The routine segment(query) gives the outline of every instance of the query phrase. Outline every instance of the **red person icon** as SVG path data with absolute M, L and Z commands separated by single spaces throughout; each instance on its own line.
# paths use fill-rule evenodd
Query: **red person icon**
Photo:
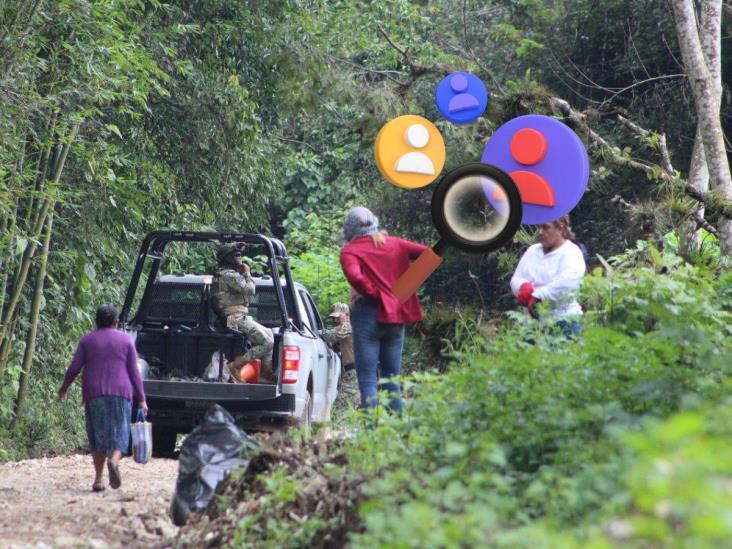
M 548 146 L 547 138 L 540 132 L 531 128 L 524 128 L 517 131 L 511 139 L 509 147 L 511 155 L 516 162 L 525 166 L 533 166 L 541 162 L 547 154 Z M 551 207 L 555 206 L 555 196 L 552 187 L 544 177 L 532 171 L 524 170 L 513 170 L 509 174 L 519 189 L 523 203 Z M 501 197 L 494 194 L 494 198 L 500 199 Z
M 522 225 L 536 225 L 551 222 L 570 212 L 579 203 L 587 188 L 590 172 L 589 158 L 583 142 L 571 128 L 557 119 L 543 115 L 531 114 L 513 118 L 498 128 L 487 142 L 481 157 L 481 162 L 498 167 L 512 177 L 522 197 Z M 491 200 L 502 198 L 491 193 Z

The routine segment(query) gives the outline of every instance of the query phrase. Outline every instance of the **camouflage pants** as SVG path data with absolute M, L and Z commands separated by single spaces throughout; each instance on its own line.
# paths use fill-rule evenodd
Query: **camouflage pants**
M 233 314 L 227 316 L 227 327 L 238 330 L 246 335 L 253 345 L 245 354 L 232 361 L 228 364 L 231 373 L 237 382 L 241 382 L 239 369 L 245 364 L 257 358 L 261 359 L 262 363 L 260 375 L 263 378 L 273 381 L 274 374 L 272 366 L 272 356 L 274 341 L 272 330 L 256 322 L 251 316 L 243 314 Z

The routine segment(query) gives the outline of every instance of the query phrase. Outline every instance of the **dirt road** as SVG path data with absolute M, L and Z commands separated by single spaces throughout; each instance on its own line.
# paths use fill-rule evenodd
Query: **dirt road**
M 123 482 L 119 491 L 108 488 L 102 493 L 91 493 L 93 471 L 90 455 L 68 456 L 0 464 L 0 546 L 4 549 L 12 548 L 83 547 L 150 547 L 175 534 L 177 530 L 166 516 L 175 484 L 179 462 L 174 460 L 156 459 L 145 465 L 140 465 L 129 459 L 123 460 L 120 468 Z

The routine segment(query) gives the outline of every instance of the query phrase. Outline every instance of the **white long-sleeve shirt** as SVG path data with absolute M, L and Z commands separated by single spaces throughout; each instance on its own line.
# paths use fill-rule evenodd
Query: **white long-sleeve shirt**
M 576 299 L 582 279 L 586 271 L 584 257 L 579 247 L 567 239 L 559 248 L 545 254 L 540 243 L 530 246 L 521 258 L 510 283 L 513 294 L 517 295 L 522 284 L 530 282 L 534 289 L 532 295 L 536 298 L 548 302 L 552 315 L 558 317 L 582 314 L 582 309 Z

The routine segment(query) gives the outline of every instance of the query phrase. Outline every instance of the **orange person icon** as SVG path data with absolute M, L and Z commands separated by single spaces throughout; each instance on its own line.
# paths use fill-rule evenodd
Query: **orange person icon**
M 434 181 L 443 168 L 445 159 L 445 147 L 443 138 L 439 131 L 429 120 L 417 115 L 403 115 L 390 121 L 382 127 L 377 136 L 374 149 L 375 160 L 382 175 L 393 184 L 399 187 L 410 189 L 423 187 Z

